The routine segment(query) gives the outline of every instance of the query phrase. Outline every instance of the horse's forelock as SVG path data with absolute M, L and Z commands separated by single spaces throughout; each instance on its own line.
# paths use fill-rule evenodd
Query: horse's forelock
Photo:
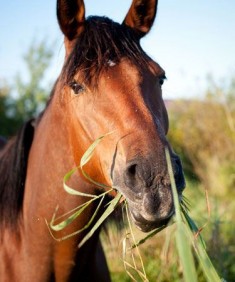
M 98 81 L 99 76 L 103 70 L 104 70 L 109 66 L 108 62 L 112 61 L 115 62 L 119 62 L 121 58 L 126 57 L 135 65 L 143 66 L 146 62 L 146 55 L 140 45 L 139 40 L 133 30 L 124 25 L 122 25 L 104 17 L 89 17 L 86 21 L 84 30 L 76 40 L 74 47 L 65 64 L 62 74 L 67 82 L 70 82 L 73 78 L 77 71 L 81 72 L 84 79 L 84 83 L 93 84 Z

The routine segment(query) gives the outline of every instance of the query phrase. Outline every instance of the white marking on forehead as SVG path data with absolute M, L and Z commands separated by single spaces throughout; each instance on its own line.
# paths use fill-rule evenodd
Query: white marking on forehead
M 107 60 L 109 61 L 107 62 L 108 66 L 112 67 L 116 65 L 117 64 L 113 61 L 111 60 Z

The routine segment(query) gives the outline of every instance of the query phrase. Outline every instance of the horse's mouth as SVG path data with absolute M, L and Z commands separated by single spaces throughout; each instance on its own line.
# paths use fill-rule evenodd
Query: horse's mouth
M 147 165 L 139 168 L 129 164 L 128 168 L 124 176 L 117 170 L 115 175 L 114 173 L 113 184 L 114 186 L 126 199 L 131 216 L 134 223 L 141 231 L 148 232 L 168 224 L 169 221 L 175 212 L 174 202 L 171 184 L 169 176 L 167 173 L 154 173 L 152 177 L 149 171 L 151 172 Z M 179 199 L 181 201 L 183 191 L 185 187 L 185 182 L 180 162 L 177 158 L 177 162 L 173 162 L 175 165 L 174 175 Z
M 167 224 L 174 213 L 174 207 L 173 200 L 171 199 L 167 199 L 169 200 L 165 203 L 160 200 L 159 201 L 158 205 L 155 205 L 151 207 L 148 203 L 147 207 L 144 199 L 141 204 L 133 206 L 130 204 L 128 206 L 132 219 L 137 228 L 144 232 L 148 232 L 153 230 L 153 229 L 161 227 Z M 150 202 L 152 200 L 147 200 L 146 202 Z M 127 203 L 130 203 L 127 199 Z
M 158 219 L 154 221 L 149 221 L 145 219 L 142 215 L 134 210 L 130 210 L 131 215 L 134 223 L 142 232 L 149 232 L 157 228 L 159 228 L 167 225 L 171 218 L 174 213 L 174 209 L 172 208 L 171 212 L 166 216 Z
M 133 198 L 129 195 L 125 195 L 125 199 L 126 199 L 133 223 L 143 232 L 149 232 L 154 229 L 162 227 L 167 225 L 174 214 L 175 210 L 173 196 L 171 189 L 171 186 L 165 187 L 158 187 L 158 190 L 154 190 L 142 193 L 141 198 L 140 195 Z M 182 198 L 182 186 L 180 191 L 178 192 L 179 202 Z

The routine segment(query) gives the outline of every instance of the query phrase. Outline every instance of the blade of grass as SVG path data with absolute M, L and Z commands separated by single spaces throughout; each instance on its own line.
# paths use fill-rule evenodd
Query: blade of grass
M 165 224 L 164 226 L 163 226 L 159 228 L 157 228 L 151 231 L 148 235 L 141 239 L 135 244 L 131 246 L 131 249 L 135 248 L 141 245 L 147 241 L 149 239 L 155 235 L 160 232 L 167 227 L 166 226 Z
M 107 133 L 107 134 L 101 136 L 94 141 L 89 147 L 83 155 L 80 161 L 80 167 L 82 167 L 86 164 L 88 163 L 91 158 L 93 154 L 95 149 L 105 136 L 109 135 L 111 133 Z
M 199 234 L 199 236 L 198 236 L 200 240 L 202 245 L 203 245 L 205 249 L 206 247 L 206 246 L 205 242 L 202 237 L 200 233 L 199 231 L 198 233 L 198 228 L 195 223 L 191 218 L 184 208 L 185 207 L 181 207 L 182 212 L 186 222 L 187 222 L 188 225 L 190 229 L 193 233 L 194 235 Z
M 200 233 L 199 232 L 199 236 L 195 236 L 194 237 L 192 233 L 191 239 L 193 243 L 193 247 L 195 251 L 198 260 L 202 268 L 204 274 L 207 279 L 207 281 L 212 282 L 220 282 L 221 280 L 210 259 L 206 251 L 206 246 L 204 241 Z M 188 232 L 193 232 L 194 234 L 198 234 L 198 229 L 195 223 L 185 211 L 183 209 L 183 214 L 188 224 L 187 229 L 188 227 Z
M 145 268 L 144 265 L 140 252 L 139 247 L 137 245 L 133 230 L 131 224 L 129 213 L 129 211 L 127 203 L 126 202 L 125 208 L 126 206 L 126 213 L 128 224 L 130 231 L 130 232 L 134 246 L 136 246 L 137 255 L 138 255 L 141 265 L 142 271 L 140 271 L 136 266 L 135 259 L 133 256 L 133 262 L 135 267 L 134 268 L 138 274 L 142 279 L 144 281 L 148 281 L 146 274 Z
M 147 282 L 148 280 L 146 276 L 142 271 L 138 269 L 135 259 L 134 252 L 133 254 L 132 249 L 127 247 L 127 241 L 129 241 L 129 245 L 131 240 L 129 237 L 130 233 L 126 231 L 126 235 L 122 242 L 123 248 L 123 253 L 122 257 L 124 268 L 127 274 L 133 281 L 139 281 L 139 278 L 138 280 L 132 275 L 137 274 L 141 280 Z M 129 252 L 131 252 L 131 254 L 130 254 L 133 264 L 127 261 Z M 135 273 L 131 273 L 131 271 L 133 272 Z M 128 249 L 128 253 L 127 251 Z M 130 272 L 129 270 L 130 268 Z
M 184 274 L 186 281 L 197 281 L 196 272 L 190 277 L 190 273 L 192 270 L 195 271 L 195 266 L 192 255 L 191 245 L 192 245 L 197 256 L 197 257 L 207 281 L 212 282 L 217 282 L 221 281 L 221 280 L 210 259 L 205 249 L 205 243 L 200 234 L 199 230 L 194 222 L 190 217 L 184 207 L 182 205 L 181 209 L 181 213 L 184 217 L 186 224 L 182 221 L 182 217 L 179 216 L 180 210 L 176 210 L 176 217 L 177 231 L 176 236 L 177 242 L 177 246 L 179 250 L 179 255 L 183 266 Z M 176 187 L 173 174 L 169 152 L 170 151 L 166 150 L 166 154 L 168 169 L 170 175 L 175 207 L 178 209 L 179 203 Z M 186 254 L 190 262 L 185 260 Z M 187 243 L 191 240 L 191 244 Z M 194 236 L 194 234 L 198 235 L 200 236 Z
M 62 230 L 74 221 L 91 203 L 91 201 L 88 201 L 84 206 L 77 211 L 70 216 L 65 220 L 61 222 L 58 224 L 54 224 L 55 219 L 54 221 L 53 219 L 50 223 L 50 228 L 54 231 L 60 231 Z
M 180 260 L 182 264 L 184 277 L 186 282 L 197 282 L 197 278 L 195 264 L 192 253 L 191 245 L 188 237 L 186 231 L 185 226 L 182 219 L 180 205 L 177 191 L 174 178 L 169 150 L 166 148 L 165 150 L 168 169 L 168 171 L 170 178 L 173 196 L 175 210 L 176 226 L 177 224 L 176 235 L 176 242 L 178 250 Z
M 66 184 L 66 183 L 77 170 L 80 167 L 78 167 L 73 169 L 65 175 L 63 179 L 63 185 L 64 189 L 68 194 L 72 195 L 88 197 L 92 198 L 96 198 L 96 195 L 89 194 L 87 193 L 83 193 L 73 189 Z
M 105 188 L 103 189 L 111 188 L 110 186 L 97 182 L 94 180 L 84 171 L 83 166 L 87 164 L 90 160 L 93 155 L 94 151 L 99 144 L 103 139 L 104 138 L 114 132 L 110 132 L 106 134 L 101 136 L 94 141 L 88 148 L 83 155 L 80 161 L 80 165 L 77 167 L 73 169 L 64 176 L 63 182 L 64 190 L 70 194 L 73 195 L 95 198 L 96 196 L 87 193 L 83 193 L 73 189 L 66 184 L 66 183 L 76 171 L 77 169 L 81 169 L 81 171 L 85 178 L 98 187 Z
M 85 244 L 85 243 L 95 232 L 105 220 L 114 210 L 119 203 L 120 199 L 122 198 L 122 194 L 118 193 L 115 198 L 111 201 L 107 208 L 100 218 L 99 218 L 95 224 L 79 244 L 78 247 L 80 247 Z
M 88 228 L 89 228 L 92 223 L 94 220 L 100 208 L 104 198 L 104 196 L 103 196 L 96 209 L 92 216 L 86 225 L 82 228 L 76 231 L 65 236 L 60 238 L 56 238 L 52 233 L 51 228 L 47 221 L 46 222 L 46 223 L 49 228 L 50 233 L 55 240 L 59 242 L 66 240 L 82 232 Z

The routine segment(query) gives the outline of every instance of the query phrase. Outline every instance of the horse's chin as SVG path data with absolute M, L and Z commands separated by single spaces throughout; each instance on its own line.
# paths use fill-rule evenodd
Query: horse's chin
M 167 225 L 167 224 L 174 213 L 174 209 L 173 196 L 170 187 L 162 187 L 153 191 L 149 190 L 139 194 L 139 196 L 132 198 L 133 194 L 126 197 L 126 199 L 133 223 L 138 227 L 141 231 L 146 232 L 152 231 L 154 229 Z
M 174 209 L 172 208 L 170 212 L 164 217 L 155 218 L 154 220 L 147 220 L 144 216 L 143 214 L 142 214 L 138 211 L 134 209 L 129 208 L 132 219 L 137 228 L 141 230 L 143 232 L 149 232 L 157 228 L 159 228 L 167 225 L 169 221 L 174 213 Z

